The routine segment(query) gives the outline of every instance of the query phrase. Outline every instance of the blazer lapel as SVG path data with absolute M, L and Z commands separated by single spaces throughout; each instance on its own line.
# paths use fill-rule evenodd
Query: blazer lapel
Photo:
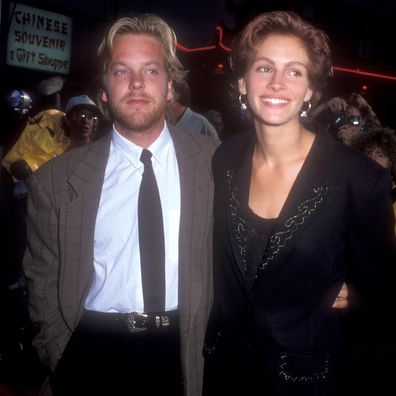
M 181 210 L 179 236 L 179 310 L 181 331 L 186 332 L 190 329 L 191 321 L 196 315 L 200 300 L 193 296 L 200 296 L 203 286 L 202 281 L 203 275 L 202 268 L 198 265 L 199 260 L 194 261 L 200 254 L 202 248 L 201 243 L 205 236 L 206 223 L 210 215 L 211 202 L 208 202 L 208 187 L 209 180 L 202 176 L 202 174 L 210 174 L 210 169 L 206 172 L 199 172 L 202 166 L 209 167 L 210 165 L 199 146 L 191 143 L 191 137 L 185 132 L 169 127 L 174 142 L 180 177 L 181 199 Z
M 282 260 L 296 245 L 304 236 L 304 232 L 309 228 L 312 222 L 320 211 L 324 210 L 334 194 L 334 189 L 329 184 L 329 170 L 331 165 L 329 159 L 329 154 L 332 149 L 334 143 L 331 137 L 324 130 L 317 133 L 312 147 L 295 181 L 282 209 L 259 267 L 258 275 L 262 274 L 267 267 L 274 265 Z
M 70 316 L 75 310 L 66 308 L 70 306 L 81 306 L 81 299 L 88 293 L 93 274 L 94 236 L 96 217 L 99 205 L 104 176 L 108 157 L 111 139 L 111 132 L 103 138 L 91 145 L 68 180 L 72 193 L 72 200 L 60 210 L 59 216 L 60 240 L 65 242 L 60 248 L 61 255 L 60 260 L 60 299 L 66 321 L 72 326 L 79 318 Z
M 245 219 L 241 212 L 243 208 L 247 207 L 251 175 L 251 163 L 255 142 L 255 136 L 252 134 L 249 139 L 242 144 L 239 153 L 234 160 L 231 168 L 227 172 L 225 183 L 226 183 L 225 190 L 227 193 L 230 216 L 227 216 L 228 222 L 228 229 L 230 237 L 233 242 L 231 245 L 238 266 L 242 282 L 247 268 L 247 224 Z
M 109 133 L 94 144 L 92 144 L 84 157 L 68 180 L 69 183 L 78 195 L 82 191 L 83 191 L 92 187 L 97 189 L 98 185 L 102 188 L 104 173 L 108 158 L 112 134 Z
M 334 141 L 325 131 L 321 131 L 316 134 L 316 138 L 304 164 L 295 181 L 278 218 L 258 269 L 258 276 L 263 275 L 265 269 L 277 263 L 294 248 L 296 244 L 304 235 L 304 231 L 308 229 L 315 216 L 314 215 L 325 208 L 332 197 L 335 189 L 328 184 L 328 177 L 330 166 L 329 154 L 332 149 Z M 228 218 L 228 228 L 230 237 L 233 243 L 231 244 L 241 277 L 243 283 L 247 265 L 247 241 L 246 237 L 247 225 L 241 211 L 248 206 L 248 196 L 251 171 L 251 160 L 253 153 L 255 141 L 254 135 L 249 139 L 247 139 L 241 148 L 226 176 L 226 189 L 230 211 Z

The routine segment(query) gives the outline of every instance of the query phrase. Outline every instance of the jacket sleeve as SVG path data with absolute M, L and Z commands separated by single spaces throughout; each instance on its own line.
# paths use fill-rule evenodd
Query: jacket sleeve
M 56 208 L 49 195 L 37 176 L 33 173 L 29 182 L 28 199 L 27 232 L 28 245 L 24 260 L 24 270 L 27 283 L 29 303 L 29 313 L 32 321 L 38 328 L 38 333 L 32 342 L 37 350 L 38 356 L 42 363 L 53 371 L 62 353 L 71 333 L 63 319 L 59 308 L 57 288 L 58 282 L 59 259 L 58 220 Z
M 392 206 L 391 189 L 391 181 L 389 175 L 384 172 L 366 189 L 367 193 L 360 191 L 361 196 L 356 198 L 355 202 L 360 201 L 353 206 L 352 224 L 348 237 L 348 242 L 351 266 L 350 280 L 365 306 L 372 307 L 373 311 L 380 312 L 387 306 L 394 306 L 395 300 L 394 285 L 396 281 L 396 242 L 394 230 L 395 220 Z

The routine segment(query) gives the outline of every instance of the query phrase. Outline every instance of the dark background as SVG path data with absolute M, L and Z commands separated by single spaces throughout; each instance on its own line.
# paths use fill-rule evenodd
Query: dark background
M 223 44 L 229 47 L 233 38 L 248 21 L 261 12 L 278 9 L 292 10 L 325 31 L 331 39 L 333 54 L 333 65 L 392 76 L 396 76 L 396 51 L 393 43 L 396 36 L 396 2 L 383 0 L 354 1 L 350 0 L 318 1 L 296 0 L 287 1 L 243 0 L 206 0 L 200 1 L 162 0 L 116 0 L 112 1 L 82 0 L 52 0 L 48 1 L 24 1 L 25 4 L 70 16 L 73 20 L 73 36 L 71 62 L 71 71 L 67 78 L 61 96 L 63 106 L 70 95 L 86 92 L 95 98 L 99 84 L 96 78 L 95 53 L 106 28 L 115 18 L 137 12 L 153 12 L 164 18 L 175 29 L 179 43 L 188 48 L 216 45 L 215 49 L 203 52 L 178 52 L 181 59 L 189 71 L 189 79 L 192 90 L 192 109 L 203 112 L 210 109 L 219 109 L 225 117 L 227 133 L 235 133 L 239 127 L 239 110 L 231 104 L 229 93 L 230 73 L 228 65 L 228 52 L 220 48 L 216 25 L 223 28 Z M 324 94 L 323 99 L 352 92 L 361 92 L 373 107 L 383 124 L 395 128 L 396 124 L 393 114 L 393 107 L 396 97 L 396 81 L 375 77 L 367 77 L 335 70 L 335 75 Z M 10 1 L 2 0 L 0 68 L 2 97 L 12 88 L 26 89 L 33 95 L 37 83 L 53 74 L 4 65 Z

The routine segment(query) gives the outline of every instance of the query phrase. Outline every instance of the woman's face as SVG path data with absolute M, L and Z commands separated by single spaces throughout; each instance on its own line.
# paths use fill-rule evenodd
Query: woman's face
M 374 147 L 366 151 L 366 154 L 375 161 L 382 166 L 387 169 L 390 169 L 392 165 L 391 161 L 389 157 L 381 148 L 377 147 Z
M 247 96 L 247 102 L 256 122 L 274 126 L 287 124 L 292 121 L 299 121 L 299 115 L 303 102 L 309 100 L 313 93 L 310 87 L 308 76 L 308 70 L 309 58 L 306 50 L 300 39 L 291 35 L 272 34 L 264 38 L 256 47 L 256 52 L 253 57 L 251 64 L 244 77 L 239 80 L 239 87 L 240 93 Z

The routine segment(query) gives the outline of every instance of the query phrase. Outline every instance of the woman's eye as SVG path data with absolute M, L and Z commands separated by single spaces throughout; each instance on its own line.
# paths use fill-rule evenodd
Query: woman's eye
M 302 76 L 302 72 L 298 70 L 292 70 L 289 72 L 289 76 L 290 75 L 294 77 Z
M 257 66 L 257 71 L 263 73 L 267 73 L 271 71 L 270 67 L 266 66 L 259 66 L 258 68 Z

